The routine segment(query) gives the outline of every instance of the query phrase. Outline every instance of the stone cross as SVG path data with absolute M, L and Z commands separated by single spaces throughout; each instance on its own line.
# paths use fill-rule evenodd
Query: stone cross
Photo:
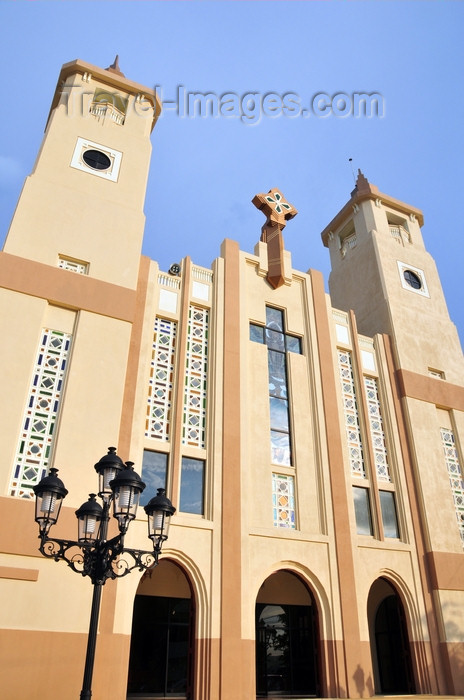
M 268 270 L 267 279 L 273 288 L 277 288 L 283 285 L 285 280 L 284 275 L 284 262 L 283 258 L 284 248 L 282 230 L 286 226 L 286 222 L 294 217 L 298 213 L 295 207 L 286 201 L 282 194 L 277 188 L 273 188 L 266 194 L 258 194 L 253 198 L 252 203 L 266 215 L 266 221 L 262 228 L 261 241 L 267 243 L 268 253 Z

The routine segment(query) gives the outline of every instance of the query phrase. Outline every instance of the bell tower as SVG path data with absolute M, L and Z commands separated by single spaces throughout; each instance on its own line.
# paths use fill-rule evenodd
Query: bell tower
M 151 151 L 150 135 L 161 109 L 153 91 L 126 78 L 116 62 L 105 70 L 77 59 L 62 66 L 52 101 L 43 140 L 32 172 L 26 179 L 0 258 L 0 295 L 2 346 L 2 366 L 9 367 L 4 387 L 11 399 L 8 410 L 0 422 L 0 483 L 8 497 L 32 499 L 34 486 L 54 463 L 66 464 L 68 483 L 73 481 L 79 501 L 79 470 L 72 447 L 74 435 L 108 435 L 120 448 L 131 441 L 131 421 L 124 419 L 126 378 L 139 328 L 136 322 L 142 316 L 147 294 L 149 260 L 141 256 L 145 218 L 143 210 Z M 88 440 L 84 451 L 96 445 Z
M 150 135 L 160 112 L 160 104 L 153 91 L 127 79 L 121 71 L 117 59 L 108 69 L 101 69 L 77 59 L 62 66 L 53 99 L 42 145 L 32 173 L 26 180 L 8 235 L 4 249 L 6 253 L 52 266 L 59 266 L 86 274 L 94 278 L 133 289 L 136 285 L 145 219 L 143 208 L 151 151 Z
M 382 193 L 359 170 L 356 185 L 349 200 L 321 234 L 324 245 L 329 248 L 332 268 L 329 280 L 330 293 L 333 306 L 342 310 L 354 309 L 359 333 L 371 336 L 381 332 L 392 336 L 399 367 L 425 375 L 435 375 L 454 383 L 462 383 L 462 355 L 457 331 L 449 316 L 435 262 L 425 248 L 421 232 L 423 216 L 420 210 Z
M 455 569 L 454 554 L 461 553 L 464 542 L 464 507 L 460 450 L 463 443 L 464 371 L 463 357 L 456 328 L 450 319 L 435 262 L 425 248 L 421 232 L 423 216 L 420 210 L 382 193 L 359 172 L 355 188 L 349 200 L 322 233 L 323 242 L 330 250 L 332 269 L 329 280 L 332 306 L 345 311 L 354 310 L 358 333 L 372 337 L 385 333 L 389 371 L 401 408 L 396 415 L 404 424 L 405 439 L 408 444 L 403 453 L 410 462 L 415 486 L 412 492 L 422 523 L 417 542 L 424 536 L 424 551 L 428 553 L 438 588 L 455 585 L 446 580 L 446 572 Z
M 404 466 L 405 482 L 396 492 L 410 503 L 413 527 L 404 528 L 404 538 L 415 550 L 421 574 L 426 599 L 432 593 L 427 620 L 430 638 L 440 638 L 440 653 L 449 678 L 445 683 L 457 693 L 462 679 L 462 657 L 457 650 L 462 637 L 462 620 L 460 616 L 464 603 L 463 567 L 464 527 L 464 466 L 462 460 L 464 441 L 464 371 L 463 358 L 457 331 L 449 316 L 441 284 L 434 260 L 425 248 L 421 232 L 423 216 L 420 210 L 382 193 L 359 172 L 355 188 L 349 200 L 322 233 L 323 243 L 330 251 L 332 269 L 329 282 L 332 305 L 344 311 L 353 310 L 352 323 L 360 334 L 373 337 L 374 346 L 385 355 L 384 375 L 393 389 L 393 412 L 389 414 L 397 421 L 401 450 L 396 452 L 391 441 L 389 449 L 392 461 L 400 455 Z M 388 402 L 380 381 L 380 400 L 385 410 Z

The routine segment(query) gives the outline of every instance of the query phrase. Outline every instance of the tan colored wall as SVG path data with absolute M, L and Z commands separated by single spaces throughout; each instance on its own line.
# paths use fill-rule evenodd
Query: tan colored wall
M 422 515 L 426 528 L 428 540 L 428 548 L 433 551 L 462 553 L 462 544 L 459 534 L 451 490 L 441 442 L 440 429 L 441 425 L 437 419 L 436 407 L 432 404 L 414 399 L 406 398 L 405 401 L 412 425 L 414 425 L 414 456 L 417 473 L 417 478 L 420 484 L 422 507 Z M 436 518 L 436 512 L 440 512 L 440 518 Z M 424 473 L 424 465 L 429 466 Z
M 137 114 L 133 105 L 135 97 L 130 95 L 126 121 L 122 126 L 109 120 L 99 120 L 88 112 L 90 98 L 81 97 L 106 86 L 101 79 L 91 78 L 89 82 L 84 82 L 80 73 L 69 77 L 63 89 L 73 91 L 69 101 L 63 99 L 52 112 L 33 173 L 27 178 L 9 231 L 4 250 L 9 253 L 56 266 L 60 254 L 88 262 L 91 277 L 134 289 L 137 282 L 138 266 L 145 220 L 143 206 L 151 152 L 150 134 L 151 120 Z M 122 153 L 121 165 L 117 182 L 108 181 L 90 172 L 83 172 L 70 166 L 78 136 Z
M 338 232 L 343 229 L 345 222 L 340 224 L 329 244 L 332 266 L 329 282 L 332 302 L 335 308 L 355 310 L 359 332 L 372 337 L 377 333 L 388 333 L 393 336 L 400 363 L 402 368 L 427 375 L 429 367 L 444 371 L 447 380 L 453 383 L 461 383 L 463 370 L 462 355 L 456 328 L 450 320 L 435 263 L 424 247 L 418 222 L 396 211 L 395 218 L 403 218 L 411 237 L 411 242 L 399 243 L 390 233 L 388 221 L 394 210 L 382 203 L 378 206 L 372 199 L 363 202 L 352 218 L 356 229 L 356 246 L 342 255 L 339 248 Z M 430 296 L 423 296 L 403 287 L 397 261 L 423 270 Z
M 82 686 L 83 671 L 87 638 L 87 634 L 60 634 L 49 632 L 21 631 L 17 630 L 0 630 L 0 645 L 2 649 L 2 666 L 9 669 L 9 674 L 2 674 L 2 697 L 6 700 L 17 700 L 21 697 L 31 700 L 43 700 L 44 692 L 51 692 L 58 697 L 66 698 L 79 697 Z M 130 639 L 112 635 L 99 635 L 96 654 L 95 671 L 92 689 L 94 697 L 111 697 L 115 700 L 126 700 L 126 664 L 121 664 L 121 660 L 127 658 Z

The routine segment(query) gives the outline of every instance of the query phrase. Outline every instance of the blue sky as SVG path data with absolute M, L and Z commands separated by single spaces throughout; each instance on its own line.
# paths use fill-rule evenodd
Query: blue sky
M 264 218 L 250 202 L 254 195 L 277 185 L 300 212 L 284 231 L 285 242 L 297 270 L 322 269 L 327 284 L 330 267 L 328 251 L 321 244 L 320 233 L 349 197 L 354 184 L 349 157 L 381 191 L 423 210 L 425 245 L 436 260 L 452 318 L 464 338 L 463 292 L 460 282 L 464 264 L 462 201 L 464 92 L 462 88 L 464 4 L 459 2 L 358 1 L 296 2 L 171 2 L 102 0 L 98 2 L 0 2 L 0 58 L 2 69 L 2 129 L 0 133 L 0 236 L 3 241 L 25 177 L 30 173 L 37 153 L 61 64 L 77 58 L 106 68 L 119 53 L 121 70 L 131 79 L 148 86 L 161 85 L 164 99 L 174 99 L 179 84 L 188 92 L 248 94 L 295 94 L 309 107 L 315 94 L 378 93 L 383 96 L 384 116 L 371 118 L 347 116 L 264 116 L 253 125 L 237 117 L 180 117 L 167 109 L 152 134 L 153 152 L 145 209 L 147 219 L 143 252 L 157 260 L 164 271 L 187 254 L 198 264 L 209 267 L 225 237 L 238 240 L 242 249 L 253 251 Z

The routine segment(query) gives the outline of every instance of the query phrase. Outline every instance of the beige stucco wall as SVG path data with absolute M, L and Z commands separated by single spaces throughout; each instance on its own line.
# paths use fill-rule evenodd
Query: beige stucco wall
M 429 547 L 433 551 L 462 552 L 462 544 L 459 534 L 448 473 L 446 466 L 440 432 L 441 423 L 437 418 L 436 407 L 432 404 L 409 398 L 403 400 L 406 402 L 411 424 L 414 428 L 413 439 L 413 452 L 415 460 L 417 480 L 419 485 L 423 511 L 422 516 L 426 527 Z M 436 517 L 436 513 L 440 513 L 440 518 Z
M 89 275 L 108 282 L 134 288 L 137 282 L 138 266 L 145 220 L 143 206 L 151 152 L 150 129 L 153 110 L 146 114 L 134 109 L 135 96 L 119 91 L 129 99 L 126 121 L 121 125 L 107 119 L 102 121 L 88 112 L 94 89 L 108 87 L 100 80 L 93 78 L 85 83 L 79 73 L 69 77 L 62 91 L 70 91 L 69 101 L 64 99 L 52 111 L 42 146 L 33 172 L 26 180 L 5 244 L 5 252 L 56 266 L 59 254 L 89 262 Z M 70 166 L 78 136 L 123 154 L 117 182 L 106 180 L 90 171 L 83 172 Z
M 0 566 L 24 568 L 33 566 L 38 573 L 38 579 L 34 582 L 9 579 L 2 579 L 2 591 L 9 603 L 3 606 L 0 616 L 0 628 L 77 633 L 86 633 L 88 629 L 92 591 L 89 581 L 72 573 L 63 561 L 59 565 L 52 560 L 46 560 L 37 552 L 37 558 L 8 555 L 4 554 L 0 555 Z
M 444 371 L 447 380 L 453 383 L 462 383 L 463 362 L 457 331 L 449 316 L 435 263 L 424 246 L 418 221 L 396 213 L 393 218 L 401 219 L 410 236 L 410 242 L 403 240 L 399 243 L 390 233 L 389 225 L 394 211 L 392 207 L 370 199 L 361 203 L 353 217 L 353 221 L 356 231 L 356 246 L 341 252 L 339 234 L 346 224 L 340 224 L 329 243 L 332 267 L 329 283 L 333 306 L 337 308 L 355 310 L 359 331 L 370 336 L 380 332 L 393 335 L 399 360 L 403 368 L 427 375 L 429 367 Z M 403 287 L 401 273 L 398 269 L 398 262 L 420 269 L 424 274 L 429 294 L 424 295 Z

